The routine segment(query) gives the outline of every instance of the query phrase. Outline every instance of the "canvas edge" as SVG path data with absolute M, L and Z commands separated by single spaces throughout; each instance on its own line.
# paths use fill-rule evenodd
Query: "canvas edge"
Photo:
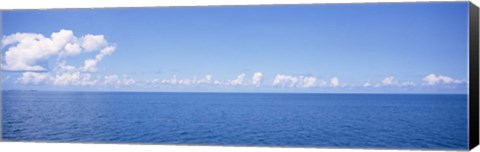
M 469 34 L 469 53 L 468 51 L 469 57 L 469 90 L 468 97 L 469 95 L 468 112 L 468 133 L 469 149 L 471 150 L 476 147 L 479 143 L 479 9 L 476 5 L 471 2 L 469 2 Z

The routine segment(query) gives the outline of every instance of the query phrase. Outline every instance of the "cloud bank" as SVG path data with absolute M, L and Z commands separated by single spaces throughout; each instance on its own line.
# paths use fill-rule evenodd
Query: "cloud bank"
M 99 63 L 109 56 L 113 54 L 117 48 L 116 44 L 108 42 L 104 35 L 98 34 L 89 34 L 78 36 L 71 30 L 63 29 L 46 36 L 38 33 L 16 33 L 2 37 L 2 50 L 5 50 L 4 58 L 0 68 L 4 71 L 16 71 L 21 73 L 14 81 L 19 84 L 30 85 L 37 85 L 44 84 L 58 86 L 132 86 L 137 84 L 142 85 L 165 86 L 203 86 L 232 87 L 236 88 L 243 87 L 259 88 L 263 87 L 270 88 L 299 88 L 303 89 L 314 88 L 323 88 L 328 87 L 332 88 L 353 87 L 404 87 L 427 86 L 448 85 L 467 84 L 468 81 L 461 80 L 448 76 L 431 73 L 413 82 L 399 80 L 393 76 L 388 76 L 377 81 L 364 81 L 359 84 L 349 84 L 342 81 L 336 76 L 329 78 L 323 78 L 310 75 L 294 75 L 278 73 L 273 77 L 268 78 L 263 73 L 259 71 L 252 73 L 242 73 L 225 80 L 221 80 L 215 79 L 213 75 L 209 74 L 198 78 L 196 76 L 189 78 L 178 78 L 174 74 L 170 78 L 164 79 L 136 80 L 126 75 L 111 74 L 104 76 L 98 75 L 99 67 Z M 81 65 L 72 65 L 68 64 L 68 59 L 81 56 L 85 57 L 90 54 L 91 58 L 84 59 Z M 11 77 L 3 79 L 6 80 Z
M 423 80 L 427 85 L 447 84 L 459 84 L 463 82 L 461 80 L 457 80 L 452 78 L 448 76 L 438 75 L 432 73 L 424 77 Z
M 313 76 L 295 75 L 277 74 L 274 79 L 272 83 L 272 86 L 276 87 L 289 88 L 306 88 L 325 87 L 329 86 L 333 87 L 337 87 L 341 84 L 340 83 L 339 79 L 336 77 L 332 77 L 329 81 L 323 80 L 319 78 Z

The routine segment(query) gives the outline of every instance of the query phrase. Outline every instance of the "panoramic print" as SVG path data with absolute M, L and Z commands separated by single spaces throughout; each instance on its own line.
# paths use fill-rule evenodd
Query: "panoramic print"
M 407 3 L 226 6 L 77 9 L 27 10 L 2 10 L 1 68 L 2 104 L 2 140 L 7 141 L 106 143 L 245 146 L 370 148 L 389 149 L 468 149 L 467 107 L 468 73 L 468 2 Z

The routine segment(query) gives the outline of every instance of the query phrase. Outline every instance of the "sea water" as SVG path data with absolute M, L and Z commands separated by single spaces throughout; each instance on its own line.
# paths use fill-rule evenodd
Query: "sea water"
M 305 94 L 283 93 L 167 93 L 113 92 L 54 92 L 32 91 L 2 91 L 2 140 L 11 141 L 85 142 L 90 143 L 134 143 L 157 144 L 257 146 L 310 147 L 375 148 L 426 149 L 468 149 L 467 95 L 403 94 Z

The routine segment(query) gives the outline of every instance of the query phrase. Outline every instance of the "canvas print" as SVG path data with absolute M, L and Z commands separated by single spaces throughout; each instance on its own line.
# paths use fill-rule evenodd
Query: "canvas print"
M 390 3 L 226 6 L 81 9 L 25 10 L 2 10 L 2 34 L 1 59 L 2 141 L 106 143 L 247 146 L 406 149 L 468 150 L 468 18 L 469 2 L 432 2 L 428 3 Z

